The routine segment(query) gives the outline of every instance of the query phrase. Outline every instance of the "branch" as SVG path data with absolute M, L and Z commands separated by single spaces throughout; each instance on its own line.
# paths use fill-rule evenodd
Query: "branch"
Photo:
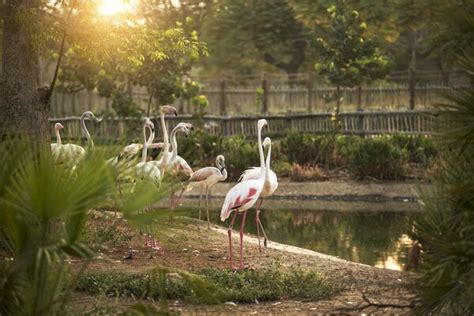
M 50 100 L 56 84 L 60 66 L 62 59 L 64 53 L 65 41 L 67 34 L 67 30 L 66 25 L 63 32 L 63 34 L 60 47 L 59 54 L 52 81 L 50 85 L 50 87 L 45 99 L 45 104 L 48 104 Z M 71 6 L 67 19 L 68 22 L 73 12 L 73 6 Z
M 413 301 L 408 304 L 395 304 L 381 303 L 377 303 L 371 302 L 364 292 L 361 292 L 362 298 L 364 299 L 360 303 L 353 307 L 345 307 L 337 309 L 334 311 L 342 312 L 361 311 L 369 307 L 384 308 L 414 308 L 415 306 L 415 302 Z

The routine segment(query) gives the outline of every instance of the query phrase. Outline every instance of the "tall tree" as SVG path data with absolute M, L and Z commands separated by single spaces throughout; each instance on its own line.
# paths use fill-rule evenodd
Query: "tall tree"
M 339 0 L 334 4 L 327 8 L 327 13 L 331 19 L 324 38 L 320 37 L 317 41 L 321 52 L 321 62 L 314 65 L 317 72 L 327 77 L 329 81 L 337 86 L 336 96 L 337 106 L 335 116 L 337 117 L 341 100 L 340 91 L 340 87 L 352 87 L 359 86 L 363 83 L 383 78 L 388 73 L 388 60 L 379 50 L 376 42 L 374 38 L 366 34 L 367 23 L 361 20 L 359 12 L 350 8 L 344 0 Z
M 41 14 L 42 1 L 28 0 L 7 0 L 2 8 L 3 14 L 2 70 L 0 85 L 0 111 L 2 115 L 0 122 L 0 135 L 26 133 L 36 136 L 45 136 L 47 132 L 47 105 L 45 101 L 46 91 L 38 86 L 39 70 L 39 55 L 38 48 L 35 44 L 35 28 L 43 29 L 35 20 L 27 22 L 29 15 Z
M 253 0 L 224 0 L 215 5 L 214 15 L 207 27 L 205 40 L 208 40 L 211 57 L 207 63 L 214 63 L 221 67 L 232 67 L 238 69 L 242 64 L 242 60 L 253 58 L 265 63 L 270 66 L 290 74 L 296 73 L 306 60 L 309 35 L 302 23 L 296 19 L 295 13 L 289 5 L 287 0 L 269 0 L 265 1 Z

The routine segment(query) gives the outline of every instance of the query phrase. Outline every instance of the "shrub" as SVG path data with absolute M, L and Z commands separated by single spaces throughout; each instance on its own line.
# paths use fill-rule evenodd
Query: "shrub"
M 374 177 L 379 179 L 390 180 L 400 179 L 404 176 L 408 155 L 406 150 L 397 148 L 384 136 L 379 138 L 367 138 L 361 141 L 356 142 L 345 148 L 342 152 L 347 160 L 349 168 L 357 178 Z
M 288 162 L 293 163 L 297 163 L 303 165 L 314 165 L 318 164 L 326 166 L 336 165 L 336 160 L 334 156 L 336 145 L 334 135 L 330 135 L 316 136 L 308 134 L 290 132 L 282 141 L 282 151 L 288 158 Z
M 259 154 L 257 148 L 256 142 L 250 142 L 244 137 L 240 136 L 236 136 L 223 139 L 222 144 L 222 152 L 226 157 L 226 164 L 230 179 L 234 180 L 238 179 L 241 173 L 246 169 L 252 166 L 259 166 Z
M 273 161 L 271 168 L 276 174 L 279 177 L 286 177 L 290 176 L 291 173 L 293 168 L 291 164 L 286 161 L 278 160 L 274 162 Z
M 391 138 L 392 143 L 398 148 L 407 150 L 409 157 L 409 161 L 415 163 L 421 163 L 426 166 L 432 158 L 436 157 L 437 151 L 433 141 L 431 137 L 421 135 L 409 136 L 411 135 L 394 134 Z

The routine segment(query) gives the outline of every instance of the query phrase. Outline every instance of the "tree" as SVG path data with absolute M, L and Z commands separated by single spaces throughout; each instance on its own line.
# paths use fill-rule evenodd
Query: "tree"
M 286 0 L 261 1 L 257 0 L 224 0 L 218 2 L 214 9 L 214 14 L 206 28 L 204 35 L 209 44 L 209 50 L 216 56 L 211 56 L 207 62 L 213 68 L 215 63 L 220 68 L 228 68 L 241 69 L 247 62 L 249 66 L 243 69 L 249 72 L 255 71 L 255 65 L 262 67 L 262 63 L 290 74 L 296 73 L 306 60 L 308 46 L 307 42 L 309 38 L 308 31 L 296 18 L 294 12 Z
M 352 10 L 346 4 L 344 0 L 338 0 L 335 5 L 330 6 L 327 10 L 330 21 L 329 27 L 326 31 L 326 36 L 317 39 L 318 44 L 321 54 L 322 63 L 316 63 L 315 68 L 318 73 L 327 77 L 329 81 L 337 86 L 336 96 L 337 106 L 335 112 L 335 118 L 339 114 L 340 102 L 341 102 L 340 87 L 353 87 L 379 79 L 383 78 L 388 73 L 388 60 L 379 50 L 376 42 L 374 38 L 366 35 L 367 24 L 360 20 L 359 14 L 356 10 Z

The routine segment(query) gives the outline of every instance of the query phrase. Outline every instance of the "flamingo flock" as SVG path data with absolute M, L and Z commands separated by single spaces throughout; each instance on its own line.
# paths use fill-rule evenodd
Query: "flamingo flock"
M 179 194 L 171 193 L 170 208 L 174 209 L 185 191 L 189 191 L 195 187 L 200 188 L 199 205 L 199 219 L 201 219 L 201 211 L 202 197 L 204 192 L 208 227 L 210 229 L 209 210 L 209 196 L 211 188 L 217 183 L 226 181 L 228 176 L 224 155 L 217 155 L 214 166 L 203 167 L 194 172 L 185 159 L 178 155 L 178 145 L 176 136 L 179 132 L 187 135 L 192 132 L 193 128 L 192 124 L 184 122 L 178 123 L 169 134 L 166 124 L 166 115 L 178 115 L 177 110 L 173 106 L 165 105 L 160 108 L 160 119 L 163 138 L 163 142 L 154 143 L 155 135 L 155 127 L 150 118 L 144 118 L 142 128 L 142 135 L 143 143 L 135 143 L 125 146 L 117 156 L 110 158 L 107 162 L 111 167 L 124 166 L 129 170 L 128 175 L 136 179 L 145 179 L 159 187 L 163 176 L 168 174 L 182 186 Z M 265 248 L 268 239 L 260 219 L 261 206 L 264 199 L 272 195 L 278 187 L 278 180 L 276 174 L 270 169 L 271 155 L 271 139 L 266 137 L 262 143 L 262 131 L 269 126 L 265 118 L 257 121 L 258 141 L 258 147 L 260 162 L 260 167 L 252 167 L 244 171 L 238 181 L 227 193 L 221 209 L 220 217 L 223 222 L 230 218 L 228 232 L 229 265 L 233 270 L 232 231 L 237 215 L 242 215 L 242 220 L 240 226 L 240 263 L 238 268 L 244 269 L 243 248 L 244 227 L 248 210 L 255 206 L 256 210 L 255 222 L 257 230 L 259 248 L 261 252 L 260 231 L 263 235 Z M 63 144 L 60 133 L 64 126 L 59 122 L 54 125 L 56 137 L 56 143 L 50 144 L 53 157 L 58 164 L 65 164 L 73 169 L 85 156 L 87 151 L 94 150 L 94 143 L 85 123 L 86 119 L 101 122 L 91 111 L 87 111 L 82 114 L 80 121 L 82 130 L 87 140 L 86 148 L 73 144 Z M 159 249 L 152 233 L 147 233 L 145 244 L 155 249 Z M 162 149 L 159 156 L 150 156 L 149 149 Z M 266 157 L 263 150 L 267 150 Z

